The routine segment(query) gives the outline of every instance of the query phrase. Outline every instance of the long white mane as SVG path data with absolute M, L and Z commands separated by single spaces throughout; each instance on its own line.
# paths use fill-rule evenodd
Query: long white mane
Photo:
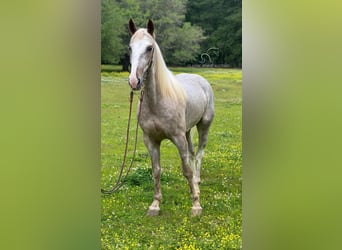
M 171 99 L 179 102 L 185 104 L 186 94 L 183 87 L 182 87 L 180 82 L 176 79 L 173 73 L 167 68 L 159 47 L 157 43 L 155 43 L 155 52 L 154 56 L 155 70 L 156 75 L 157 87 L 159 84 L 159 89 L 160 93 L 163 97 L 167 97 Z

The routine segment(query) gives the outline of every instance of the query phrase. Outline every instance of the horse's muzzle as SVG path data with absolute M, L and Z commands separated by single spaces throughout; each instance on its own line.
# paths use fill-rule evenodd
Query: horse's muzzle
M 135 79 L 133 79 L 129 78 L 128 82 L 132 90 L 140 90 L 142 86 L 142 80 L 138 77 Z
M 142 86 L 142 81 L 139 77 L 138 80 L 138 82 L 136 88 L 132 90 L 140 90 Z

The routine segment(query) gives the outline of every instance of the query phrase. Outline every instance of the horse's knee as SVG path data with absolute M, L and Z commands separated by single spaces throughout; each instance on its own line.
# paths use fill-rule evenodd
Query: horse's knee
M 161 170 L 160 167 L 154 167 L 152 173 L 154 179 L 159 179 L 160 177 Z

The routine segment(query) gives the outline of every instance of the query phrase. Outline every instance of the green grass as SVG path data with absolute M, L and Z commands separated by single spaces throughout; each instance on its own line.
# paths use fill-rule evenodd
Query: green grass
M 122 70 L 122 66 L 120 65 L 101 65 L 101 71 L 104 72 L 108 72 L 117 71 L 117 72 Z
M 241 70 L 230 69 L 178 68 L 170 68 L 175 73 L 186 72 L 199 74 L 205 77 L 212 85 L 215 97 L 215 118 L 210 131 L 208 143 L 203 160 L 201 176 L 201 203 L 203 210 L 201 217 L 192 217 L 190 213 L 192 205 L 188 185 L 182 174 L 180 160 L 175 146 L 168 141 L 163 141 L 161 149 L 161 163 L 162 171 L 161 184 L 163 196 L 160 215 L 156 217 L 147 217 L 146 213 L 153 197 L 153 182 L 151 172 L 150 160 L 142 139 L 142 132 L 139 128 L 139 138 L 137 150 L 137 158 L 125 184 L 119 191 L 110 196 L 102 195 L 101 232 L 102 249 L 242 249 L 242 189 L 241 166 L 242 158 L 241 147 L 241 118 L 242 114 L 241 99 Z M 129 94 L 130 90 L 127 83 L 128 73 L 107 71 L 102 73 L 101 82 L 102 97 L 101 112 L 101 137 L 102 187 L 108 189 L 112 183 L 116 181 L 123 156 L 129 105 Z M 134 113 L 132 117 L 131 136 L 128 161 L 132 154 L 136 118 L 135 114 L 138 93 L 135 93 Z M 194 144 L 197 145 L 197 133 L 194 133 Z

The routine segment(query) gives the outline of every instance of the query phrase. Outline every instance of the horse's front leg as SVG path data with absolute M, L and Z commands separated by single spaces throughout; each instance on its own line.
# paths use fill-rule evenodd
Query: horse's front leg
M 152 171 L 154 182 L 154 198 L 152 203 L 149 209 L 147 214 L 150 216 L 154 216 L 158 215 L 160 210 L 159 205 L 162 197 L 160 183 L 160 174 L 161 170 L 160 165 L 160 142 L 157 142 L 152 140 L 146 135 L 144 135 L 144 141 L 150 155 L 152 164 Z

